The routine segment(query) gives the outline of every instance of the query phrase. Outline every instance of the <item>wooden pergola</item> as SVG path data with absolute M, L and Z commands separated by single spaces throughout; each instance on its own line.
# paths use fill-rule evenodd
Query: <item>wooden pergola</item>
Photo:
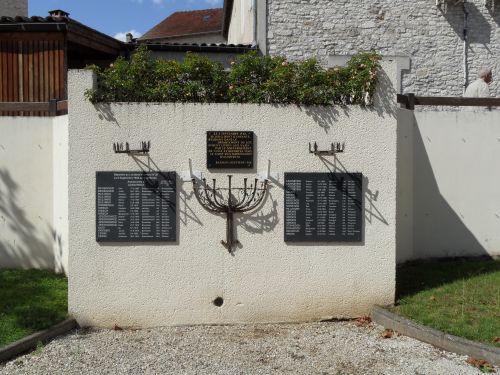
M 67 13 L 60 11 L 53 11 L 51 16 L 45 18 L 39 17 L 0 17 L 0 102 L 23 103 L 29 102 L 49 105 L 49 101 L 62 101 L 67 99 L 67 70 L 75 68 L 82 68 L 89 64 L 104 65 L 108 64 L 126 51 L 123 43 L 78 22 L 68 17 Z M 2 111 L 0 115 L 47 115 L 49 111 L 29 111 L 27 106 L 27 111 Z M 5 103 L 0 108 L 6 109 Z M 31 106 L 31 108 L 43 108 L 41 107 Z

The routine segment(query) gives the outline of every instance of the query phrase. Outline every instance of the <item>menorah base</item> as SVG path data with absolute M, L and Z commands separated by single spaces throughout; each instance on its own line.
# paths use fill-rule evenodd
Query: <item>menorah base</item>
M 232 248 L 236 245 L 240 244 L 241 243 L 237 240 L 229 242 L 228 242 L 221 240 L 221 244 L 227 249 L 229 253 L 232 253 Z

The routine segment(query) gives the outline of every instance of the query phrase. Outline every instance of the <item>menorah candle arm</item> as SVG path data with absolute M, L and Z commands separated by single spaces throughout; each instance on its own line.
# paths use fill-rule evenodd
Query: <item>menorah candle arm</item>
M 225 205 L 221 202 L 218 200 L 216 186 L 216 179 L 213 179 L 213 187 L 211 192 L 213 196 L 213 201 L 211 200 L 207 197 L 214 207 L 221 211 L 225 211 Z
M 248 195 L 247 184 L 247 178 L 244 178 L 244 183 L 243 192 L 244 192 L 242 200 L 237 204 L 236 203 L 235 208 L 240 208 L 246 204 L 246 199 Z
M 201 195 L 197 196 L 199 199 L 200 204 L 202 204 L 202 206 L 208 209 L 212 210 L 214 209 L 210 206 L 209 205 L 210 202 L 207 190 L 206 179 L 203 179 L 203 185 L 202 187 L 200 186 L 199 188 L 203 188 L 203 192 L 202 195 L 204 193 L 205 198 L 204 201 L 201 197 Z
M 267 192 L 268 185 L 268 181 L 266 180 L 263 184 L 263 185 L 257 199 L 258 200 L 254 200 L 254 204 L 246 208 L 245 211 L 251 211 L 258 207 L 262 202 Z
M 204 191 L 207 204 L 210 203 L 213 203 L 210 198 L 208 192 L 209 189 L 208 188 L 206 184 L 206 180 L 205 179 L 203 180 L 204 184 Z M 213 204 L 211 204 L 212 207 Z M 210 208 L 213 209 L 213 207 Z
M 251 192 L 251 197 L 249 201 L 252 202 L 254 200 L 256 192 L 257 192 L 257 184 L 258 180 L 256 178 L 254 182 L 254 187 L 252 193 Z
M 246 177 L 244 180 L 244 184 L 243 193 L 244 191 L 243 197 L 240 202 L 233 206 L 233 207 L 235 211 L 239 211 L 240 209 L 244 209 L 250 202 L 250 200 L 247 200 L 248 196 L 247 181 Z
M 192 180 L 192 182 L 194 194 L 199 203 L 204 207 L 206 207 L 200 195 L 199 187 L 194 177 Z
M 250 211 L 249 206 L 251 206 L 251 205 L 255 198 L 255 194 L 257 191 L 257 180 L 256 178 L 253 184 L 253 190 L 248 199 L 248 201 L 244 206 L 240 207 L 246 211 Z
M 193 186 L 193 190 L 196 198 L 202 207 L 203 207 L 209 211 L 216 213 L 221 212 L 221 210 L 213 207 L 208 198 L 207 196 L 206 201 L 202 199 L 200 193 L 198 184 L 197 184 L 195 179 L 192 179 Z M 207 194 L 206 189 L 205 190 L 205 194 Z

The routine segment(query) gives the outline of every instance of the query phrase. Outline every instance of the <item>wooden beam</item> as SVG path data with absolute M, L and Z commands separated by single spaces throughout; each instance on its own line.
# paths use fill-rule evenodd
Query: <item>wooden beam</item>
M 30 111 L 28 112 L 35 111 L 49 111 L 49 102 L 0 102 L 0 111 Z
M 65 111 L 67 112 L 68 110 L 68 102 L 67 100 L 57 101 L 57 110 L 58 112 Z
M 67 43 L 73 43 L 87 47 L 103 53 L 108 54 L 114 56 L 118 56 L 121 51 L 121 45 L 117 39 L 116 42 L 109 40 L 112 38 L 101 36 L 98 32 L 92 33 L 86 29 L 72 24 L 70 29 L 67 35 Z
M 412 94 L 403 95 L 397 94 L 397 102 L 404 105 L 408 109 L 414 109 L 414 106 L 418 105 L 437 106 L 465 106 L 472 107 L 470 106 L 485 107 L 500 107 L 500 98 L 480 98 L 458 97 L 442 97 L 420 96 L 415 96 Z
M 435 97 L 415 96 L 415 105 L 426 105 L 449 106 L 480 106 L 491 107 L 500 106 L 500 98 L 479 98 L 457 97 Z
M 52 100 L 48 102 L 0 102 L 0 112 L 17 112 L 24 111 L 26 116 L 28 114 L 25 112 L 46 112 L 51 116 L 67 114 L 68 110 L 68 101 L 66 100 L 58 101 L 56 100 Z
M 37 40 L 64 40 L 64 32 L 0 32 L 0 40 L 14 40 L 18 41 Z

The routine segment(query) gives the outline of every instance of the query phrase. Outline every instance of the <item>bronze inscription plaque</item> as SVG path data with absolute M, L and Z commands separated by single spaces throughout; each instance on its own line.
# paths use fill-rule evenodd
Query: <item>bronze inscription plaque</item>
M 207 169 L 235 168 L 242 168 L 249 169 L 253 168 L 254 154 L 254 133 L 250 131 L 207 131 Z

